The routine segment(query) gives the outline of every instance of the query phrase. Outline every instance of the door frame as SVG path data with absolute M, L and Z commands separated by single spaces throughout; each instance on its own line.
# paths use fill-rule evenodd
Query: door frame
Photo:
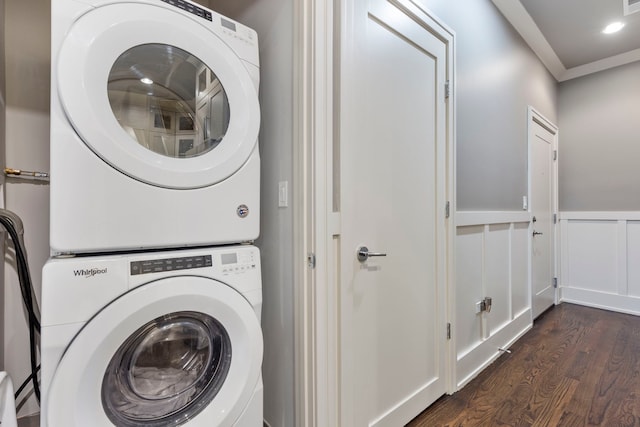
M 294 139 L 299 142 L 294 145 L 294 179 L 297 184 L 294 189 L 294 303 L 296 426 L 340 426 L 345 418 L 341 391 L 344 386 L 340 370 L 340 352 L 342 348 L 340 332 L 341 316 L 336 237 L 340 235 L 340 213 L 333 210 L 335 146 L 339 120 L 335 103 L 339 89 L 339 82 L 335 77 L 339 69 L 339 53 L 334 44 L 340 40 L 339 22 L 349 5 L 347 1 L 317 2 L 313 0 L 299 0 L 294 7 Z M 446 191 L 449 215 L 446 221 L 446 255 L 447 322 L 452 324 L 455 317 L 455 214 L 456 210 L 455 79 L 455 33 L 431 12 L 414 0 L 388 0 L 423 19 L 429 30 L 446 43 L 447 69 L 449 88 L 447 115 Z M 455 333 L 452 333 L 445 352 L 448 365 L 446 375 L 447 393 L 456 392 L 455 362 L 456 358 Z
M 548 119 L 533 107 L 528 105 L 527 137 L 528 149 L 528 202 L 529 200 L 528 212 L 532 218 L 533 212 L 531 208 L 532 192 L 532 162 L 533 138 L 531 138 L 534 121 L 554 134 L 553 149 L 557 155 L 553 162 L 552 169 L 553 174 L 551 191 L 553 192 L 552 201 L 553 206 L 552 209 L 555 216 L 555 220 L 552 225 L 553 235 L 552 241 L 553 245 L 552 269 L 554 277 L 558 279 L 559 253 L 558 233 L 559 221 L 559 204 L 558 191 L 559 187 L 558 178 L 558 150 L 559 128 L 552 121 Z M 533 222 L 530 222 L 529 237 L 529 288 L 531 312 L 533 317 L 533 300 L 534 296 L 533 285 L 533 240 L 532 236 L 533 228 Z M 559 287 L 554 289 L 554 305 L 558 304 Z

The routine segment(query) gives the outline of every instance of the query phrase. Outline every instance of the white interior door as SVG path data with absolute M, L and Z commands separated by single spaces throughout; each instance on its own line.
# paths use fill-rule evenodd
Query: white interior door
M 536 113 L 532 112 L 529 125 L 530 165 L 530 208 L 532 215 L 532 305 L 534 319 L 556 302 L 556 290 L 554 286 L 555 266 L 555 234 L 554 215 L 556 211 L 556 188 L 557 183 L 555 162 L 557 137 L 557 128 Z
M 446 391 L 445 369 L 447 365 L 446 302 L 446 197 L 447 101 L 444 88 L 447 77 L 447 44 L 432 32 L 409 2 L 365 1 L 348 1 L 342 39 L 340 94 L 340 186 L 341 238 L 339 246 L 341 301 L 341 318 L 342 426 L 399 426 L 405 424 Z M 361 246 L 385 255 L 358 260 L 356 254 Z

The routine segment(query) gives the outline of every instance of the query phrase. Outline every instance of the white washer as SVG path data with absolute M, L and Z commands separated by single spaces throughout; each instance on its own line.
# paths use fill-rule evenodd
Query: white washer
M 177 251 L 161 251 L 149 253 L 50 259 L 43 269 L 42 310 L 42 388 L 41 427 L 162 427 L 171 426 L 208 427 L 219 426 L 262 427 L 263 389 L 261 371 L 263 344 L 260 323 L 261 301 L 260 254 L 256 247 L 244 245 Z
M 260 122 L 258 98 L 259 70 L 257 34 L 249 28 L 186 0 L 57 0 L 52 2 L 51 193 L 50 244 L 54 254 L 95 252 L 225 244 L 253 241 L 259 235 L 259 157 L 257 140 Z

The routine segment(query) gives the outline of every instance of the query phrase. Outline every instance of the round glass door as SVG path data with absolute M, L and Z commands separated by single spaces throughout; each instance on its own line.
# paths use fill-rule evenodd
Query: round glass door
M 226 91 L 215 73 L 203 62 L 191 54 L 177 47 L 163 44 L 146 44 L 131 48 L 118 57 L 110 71 L 108 82 L 108 96 L 110 105 L 119 124 L 135 142 L 155 153 L 172 158 L 189 158 L 203 155 L 218 146 L 224 137 L 229 125 L 230 113 Z
M 57 82 L 53 103 L 58 99 L 68 122 L 82 142 L 108 165 L 131 178 L 155 186 L 174 189 L 191 189 L 207 187 L 227 179 L 242 167 L 256 151 L 260 120 L 257 84 L 258 77 L 257 45 L 245 46 L 242 57 L 220 38 L 208 21 L 195 21 L 170 6 L 130 3 L 97 7 L 80 16 L 67 33 L 55 58 L 57 65 L 52 76 Z
M 50 366 L 52 376 L 48 387 L 43 411 L 48 426 L 87 426 L 162 427 L 186 425 L 233 425 L 250 401 L 260 378 L 263 346 L 260 324 L 253 307 L 245 297 L 223 282 L 196 276 L 176 276 L 157 280 L 133 289 L 110 303 L 90 319 L 67 346 L 60 361 Z
M 177 312 L 157 318 L 140 327 L 121 345 L 107 366 L 102 383 L 102 402 L 106 414 L 115 425 L 125 427 L 179 425 L 195 416 L 213 400 L 227 377 L 232 355 L 231 343 L 226 329 L 212 316 L 196 312 Z

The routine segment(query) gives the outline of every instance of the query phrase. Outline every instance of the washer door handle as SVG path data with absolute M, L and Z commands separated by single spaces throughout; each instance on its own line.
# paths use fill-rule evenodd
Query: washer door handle
M 366 246 L 362 246 L 358 248 L 357 253 L 357 260 L 363 263 L 370 257 L 385 257 L 388 255 L 385 253 L 373 252 L 369 252 L 369 250 Z

